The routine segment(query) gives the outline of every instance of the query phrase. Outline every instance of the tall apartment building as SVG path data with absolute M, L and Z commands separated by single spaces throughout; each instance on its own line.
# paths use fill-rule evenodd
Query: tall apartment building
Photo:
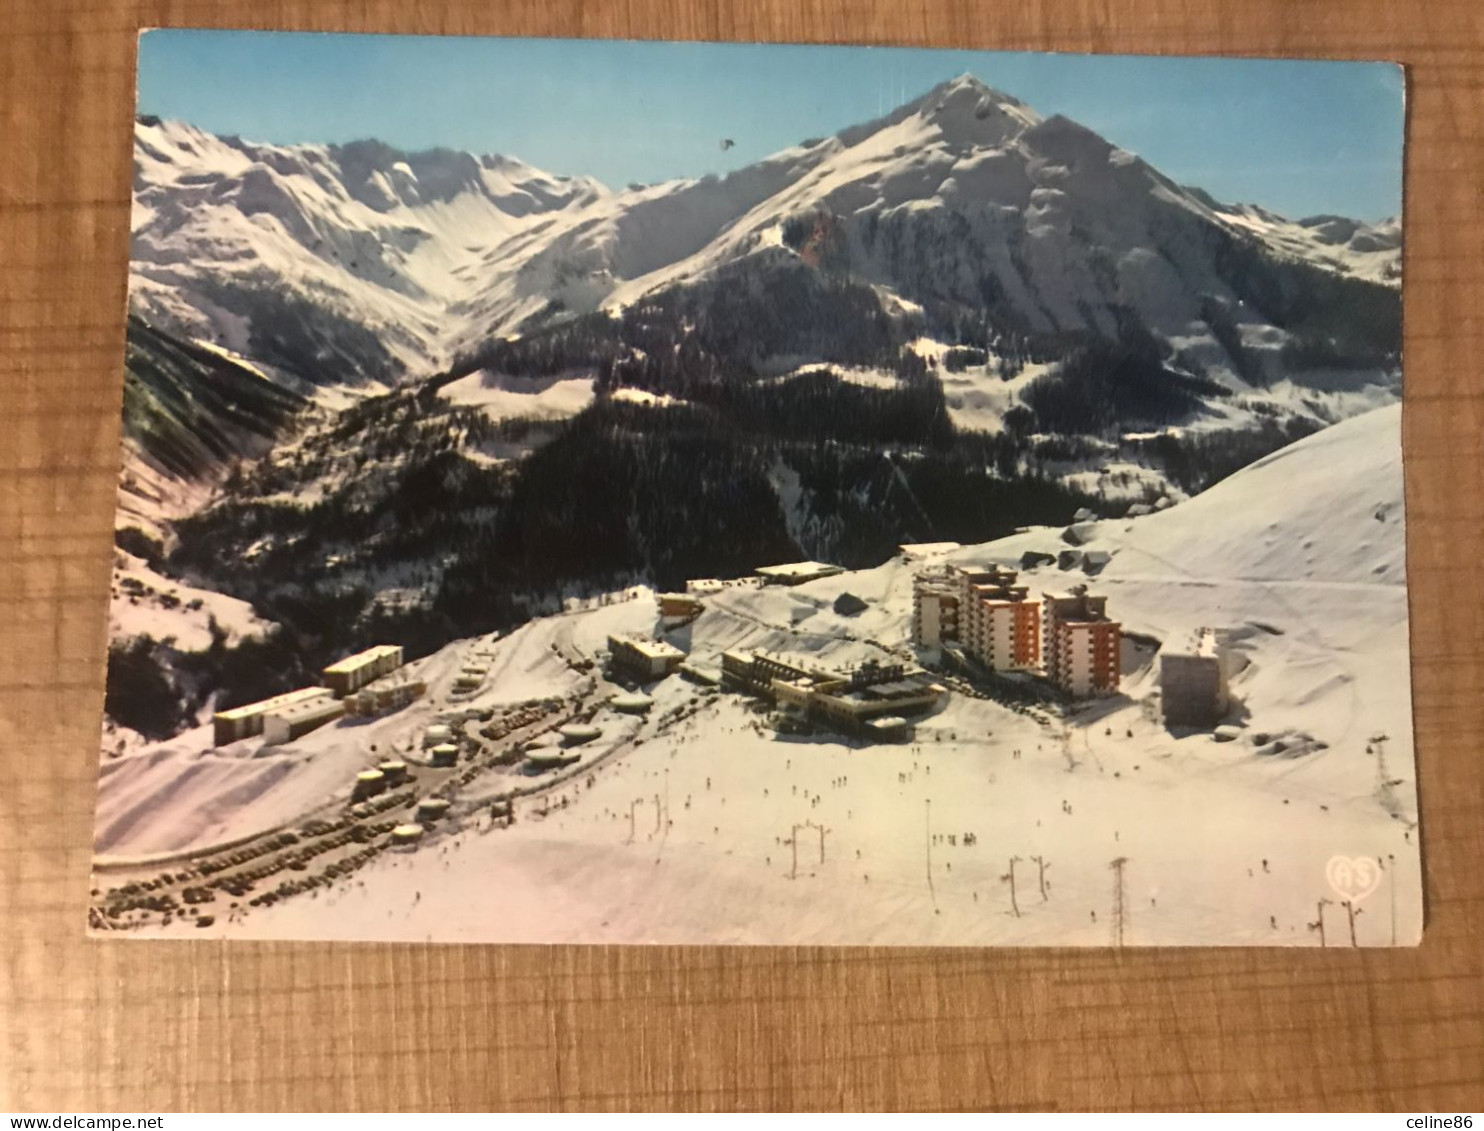
M 1075 699 L 1115 693 L 1119 685 L 1119 660 L 1121 625 L 1107 617 L 1105 597 L 1089 595 L 1082 585 L 1066 594 L 1044 594 L 1042 609 L 1044 667 L 1047 679 Z
M 1017 572 L 993 566 L 986 570 L 970 570 L 951 566 L 941 572 L 920 574 L 914 581 L 913 641 L 923 647 L 937 647 L 946 642 L 959 644 L 966 653 L 993 670 L 1034 670 L 1039 664 L 1041 649 L 1041 608 L 1028 598 L 1028 587 L 1017 584 Z
M 923 647 L 938 648 L 946 641 L 955 642 L 959 640 L 959 587 L 949 572 L 934 574 L 919 574 L 914 580 L 914 603 L 912 633 L 912 642 Z

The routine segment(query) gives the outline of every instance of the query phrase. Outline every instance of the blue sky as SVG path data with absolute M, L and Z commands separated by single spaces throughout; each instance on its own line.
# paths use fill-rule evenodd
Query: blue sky
M 730 170 L 800 141 L 867 120 L 965 71 L 1027 103 L 1043 115 L 1065 114 L 1142 156 L 1173 178 L 1230 201 L 1253 201 L 1295 217 L 1328 212 L 1375 220 L 1401 209 L 1402 72 L 1391 64 L 1369 63 L 1062 55 L 914 49 L 308 34 L 173 30 L 148 32 L 140 39 L 139 110 L 260 141 L 327 143 L 374 136 L 404 150 L 441 146 L 514 155 L 554 173 L 589 174 L 613 186 Z

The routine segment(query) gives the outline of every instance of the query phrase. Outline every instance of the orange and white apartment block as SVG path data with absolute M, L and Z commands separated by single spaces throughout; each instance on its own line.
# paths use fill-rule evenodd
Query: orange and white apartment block
M 968 654 L 992 670 L 1034 670 L 1039 666 L 1041 647 L 1041 607 L 1028 598 L 1028 587 L 1017 584 L 1017 572 L 993 566 L 981 571 L 950 566 L 941 571 L 919 575 L 914 582 L 913 642 L 925 647 L 939 647 L 945 643 L 957 643 Z
M 1121 625 L 1106 616 L 1106 597 L 1089 595 L 1084 587 L 1079 586 L 1064 594 L 1045 593 L 1042 601 L 1043 649 L 1045 672 L 1048 679 L 1063 691 L 1075 699 L 1115 693 L 1119 687 Z

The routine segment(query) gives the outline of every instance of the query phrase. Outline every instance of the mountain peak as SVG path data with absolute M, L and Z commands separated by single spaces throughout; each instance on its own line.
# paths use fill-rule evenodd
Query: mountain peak
M 1031 109 L 1012 97 L 989 86 L 973 75 L 966 73 L 935 87 L 910 106 L 927 122 L 936 127 L 949 145 L 955 148 L 998 147 L 1042 120 Z
M 993 104 L 1029 112 L 1028 107 L 1018 99 L 986 83 L 971 73 L 965 72 L 956 77 L 938 84 L 917 100 L 915 105 L 929 109 L 946 105 L 954 105 L 962 103 Z
M 991 86 L 970 72 L 966 71 L 954 78 L 939 84 L 934 88 L 933 92 L 946 93 L 969 90 L 981 95 L 988 95 L 996 100 L 1017 105 L 1022 105 L 1017 99 Z
M 983 92 L 993 92 L 989 86 L 969 71 L 965 71 L 954 78 L 939 84 L 933 89 L 944 92 L 964 88 L 968 88 Z
M 996 148 L 1041 120 L 1037 114 L 1018 100 L 989 86 L 972 74 L 965 72 L 955 78 L 939 83 L 923 94 L 906 102 L 881 118 L 854 126 L 840 132 L 837 137 L 844 146 L 851 147 L 882 130 L 900 125 L 915 117 L 936 130 L 951 149 L 965 151 L 981 147 Z

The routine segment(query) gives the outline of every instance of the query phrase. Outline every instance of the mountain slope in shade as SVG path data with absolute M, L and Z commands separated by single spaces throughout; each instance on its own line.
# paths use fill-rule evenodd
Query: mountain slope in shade
M 228 470 L 239 461 L 261 456 L 308 402 L 302 396 L 274 381 L 256 367 L 216 347 L 179 339 L 131 314 L 127 322 L 121 430 L 121 470 L 116 527 L 133 527 L 157 541 L 168 540 L 164 527 L 169 521 L 203 506 Z
M 177 479 L 206 480 L 233 458 L 260 455 L 284 425 L 308 403 L 299 395 L 271 381 L 253 367 L 217 350 L 177 339 L 131 315 L 127 327 L 122 430 L 125 441 L 140 458 Z
M 127 324 L 122 421 L 122 448 L 109 619 L 111 683 L 104 747 L 115 752 L 143 739 L 115 716 L 122 701 L 128 716 L 128 692 L 151 687 L 174 707 L 176 691 L 162 680 L 150 681 L 157 662 L 144 659 L 151 649 L 173 654 L 235 643 L 260 635 L 270 627 L 247 602 L 166 576 L 160 568 L 174 537 L 173 520 L 206 504 L 229 471 L 242 461 L 262 455 L 309 404 L 304 398 L 274 382 L 253 366 L 214 347 L 178 339 L 131 315 Z

